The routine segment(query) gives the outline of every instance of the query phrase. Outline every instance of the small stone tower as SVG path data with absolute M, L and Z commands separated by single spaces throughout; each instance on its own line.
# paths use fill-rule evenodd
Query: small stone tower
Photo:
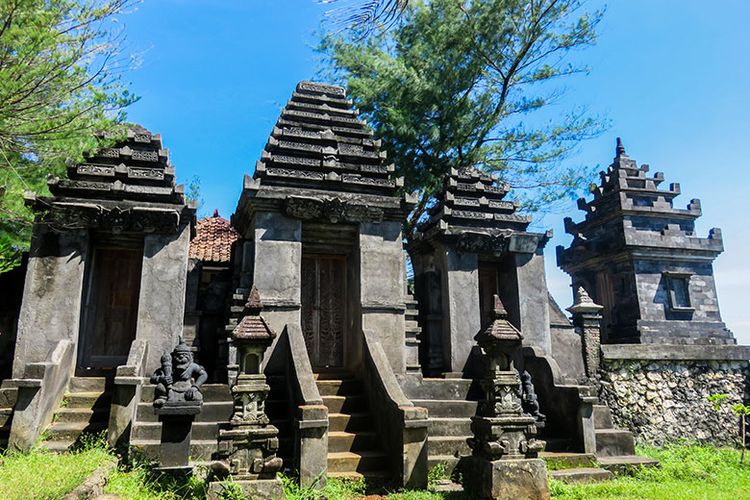
M 618 137 L 615 159 L 606 172 L 601 172 L 601 185 L 592 188 L 593 200 L 579 199 L 578 206 L 587 213 L 584 221 L 574 224 L 570 218 L 565 218 L 565 230 L 575 238 L 569 248 L 557 247 L 558 265 L 572 277 L 574 290 L 582 286 L 596 302 L 604 306 L 602 341 L 608 343 L 729 344 L 737 342 L 721 320 L 713 274 L 712 262 L 723 250 L 721 230 L 711 229 L 707 238 L 696 236 L 695 220 L 702 215 L 699 199 L 692 199 L 686 208 L 677 208 L 673 201 L 680 193 L 680 184 L 670 184 L 668 189 L 659 189 L 665 177 L 660 171 L 648 177 L 649 165 L 637 166 L 636 161 L 628 157 Z

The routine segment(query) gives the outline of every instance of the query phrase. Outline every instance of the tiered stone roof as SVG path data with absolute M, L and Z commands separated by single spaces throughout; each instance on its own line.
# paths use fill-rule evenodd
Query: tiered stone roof
M 536 250 L 538 244 L 545 244 L 549 235 L 544 235 L 526 232 L 531 221 L 531 217 L 517 213 L 519 206 L 517 202 L 505 200 L 510 186 L 498 181 L 496 176 L 490 176 L 474 168 L 465 168 L 460 170 L 452 169 L 445 179 L 443 187 L 437 197 L 437 203 L 429 210 L 428 218 L 419 225 L 413 244 L 420 245 L 424 241 L 438 239 L 455 242 L 461 251 L 477 253 L 501 253 L 509 249 L 513 251 L 532 252 Z
M 232 333 L 233 340 L 248 341 L 254 341 L 262 343 L 269 343 L 275 338 L 276 334 L 268 325 L 260 315 L 263 307 L 257 287 L 253 286 L 244 307 L 243 316 L 239 323 L 234 329 Z
M 274 127 L 252 177 L 246 176 L 242 195 L 232 222 L 237 227 L 247 227 L 253 211 L 258 209 L 283 211 L 290 217 L 326 220 L 330 222 L 348 221 L 377 221 L 386 218 L 399 219 L 409 208 L 409 203 L 398 195 L 399 188 L 403 187 L 403 179 L 394 176 L 395 166 L 386 162 L 386 152 L 381 150 L 381 141 L 373 138 L 373 133 L 365 121 L 361 119 L 343 87 L 306 81 L 302 81 L 297 86 Z
M 130 128 L 127 139 L 113 147 L 102 149 L 87 157 L 82 164 L 68 166 L 67 179 L 52 178 L 49 183 L 49 189 L 53 195 L 59 197 L 143 201 L 174 204 L 185 204 L 184 187 L 175 185 L 175 169 L 169 162 L 169 155 L 167 150 L 163 148 L 160 134 L 155 135 L 141 126 L 135 125 Z
M 498 295 L 493 295 L 494 305 L 494 320 L 487 328 L 479 332 L 474 338 L 478 342 L 480 346 L 500 342 L 520 343 L 523 338 L 521 333 L 508 319 L 508 314 L 506 309 Z
M 232 245 L 238 239 L 239 235 L 227 219 L 222 218 L 216 209 L 212 217 L 202 219 L 197 222 L 196 235 L 190 243 L 189 257 L 193 259 L 197 259 L 204 262 L 215 263 L 226 263 L 230 261 Z
M 371 192 L 393 196 L 397 187 L 403 186 L 403 180 L 393 177 L 394 166 L 386 163 L 386 152 L 380 150 L 381 142 L 372 138 L 373 134 L 367 124 L 358 117 L 358 111 L 354 108 L 343 87 L 304 81 L 299 83 L 291 99 L 282 111 L 259 161 L 256 164 L 255 179 L 261 179 L 265 185 L 295 186 L 308 188 L 314 185 L 323 189 Z
M 169 161 L 168 151 L 163 148 L 160 135 L 152 133 L 140 125 L 131 125 L 128 130 L 127 138 L 111 147 L 101 149 L 85 157 L 84 163 L 68 165 L 66 178 L 51 177 L 48 181 L 49 189 L 53 196 L 40 198 L 33 195 L 27 196 L 27 203 L 41 213 L 45 222 L 60 229 L 93 228 L 118 232 L 171 232 L 181 225 L 195 224 L 195 209 L 185 201 L 184 187 L 175 185 L 175 170 Z
M 622 141 L 618 137 L 615 158 L 607 170 L 600 173 L 601 183 L 592 189 L 593 199 L 587 202 L 584 198 L 578 200 L 578 207 L 586 212 L 585 220 L 576 224 L 569 218 L 565 219 L 565 231 L 575 237 L 571 249 L 559 250 L 561 266 L 574 259 L 588 258 L 604 250 L 629 247 L 645 247 L 698 252 L 715 255 L 723 251 L 721 231 L 715 228 L 710 231 L 708 238 L 698 237 L 695 232 L 695 220 L 702 215 L 700 199 L 692 199 L 685 208 L 676 208 L 674 200 L 681 192 L 679 183 L 672 183 L 666 190 L 659 187 L 664 181 L 664 173 L 658 172 L 649 177 L 649 165 L 640 166 L 626 154 Z

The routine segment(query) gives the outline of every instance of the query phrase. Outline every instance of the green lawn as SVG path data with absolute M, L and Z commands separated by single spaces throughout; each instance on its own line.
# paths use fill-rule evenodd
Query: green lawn
M 638 452 L 660 460 L 662 467 L 642 469 L 605 483 L 573 486 L 551 480 L 550 487 L 554 499 L 719 499 L 738 500 L 750 497 L 750 463 L 740 464 L 740 452 L 736 450 L 701 446 L 676 445 L 663 448 L 643 448 Z M 103 445 L 93 443 L 73 453 L 58 456 L 39 449 L 27 454 L 8 454 L 0 457 L 0 499 L 57 499 L 70 492 L 100 465 L 118 457 Z M 178 481 L 159 475 L 144 465 L 122 464 L 111 476 L 105 492 L 119 495 L 124 499 L 201 499 L 205 494 L 204 471 L 188 481 Z M 390 491 L 368 486 L 360 481 L 330 481 L 323 492 L 300 490 L 291 479 L 284 478 L 287 500 L 344 500 L 357 499 L 368 493 L 382 494 L 390 500 L 462 500 L 468 498 L 462 494 L 445 495 L 428 491 Z M 439 470 L 430 475 L 433 481 L 440 478 Z

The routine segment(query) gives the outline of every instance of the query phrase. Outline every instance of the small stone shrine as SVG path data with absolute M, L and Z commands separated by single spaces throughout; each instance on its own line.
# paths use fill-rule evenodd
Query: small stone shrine
M 203 397 L 200 388 L 206 381 L 208 376 L 204 368 L 193 361 L 193 355 L 188 346 L 181 340 L 171 354 L 165 353 L 161 359 L 161 367 L 155 371 L 150 380 L 155 386 L 154 412 L 162 423 L 160 453 L 160 470 L 178 474 L 187 474 L 193 469 L 189 464 L 193 418 L 202 411 Z
M 536 417 L 523 411 L 523 393 L 521 380 L 512 360 L 519 355 L 523 336 L 508 320 L 508 315 L 499 297 L 494 295 L 493 322 L 474 337 L 482 351 L 486 365 L 486 372 L 480 383 L 486 397 L 479 402 L 476 416 L 472 418 L 471 430 L 475 436 L 468 441 L 473 453 L 465 475 L 465 486 L 475 498 L 508 500 L 521 498 L 533 500 L 550 498 L 547 482 L 545 462 L 538 458 L 538 453 L 544 449 L 545 443 L 536 439 Z
M 619 137 L 614 161 L 601 176 L 601 184 L 592 190 L 594 197 L 590 202 L 580 198 L 578 206 L 587 213 L 584 221 L 574 224 L 570 218 L 565 219 L 566 232 L 574 236 L 570 248 L 558 247 L 558 263 L 572 277 L 574 289 L 582 286 L 603 309 L 602 339 L 606 343 L 736 344 L 734 337 L 721 320 L 713 273 L 712 262 L 723 251 L 722 232 L 716 228 L 710 230 L 707 239 L 695 234 L 695 220 L 701 216 L 701 202 L 693 198 L 686 208 L 677 208 L 674 201 L 681 191 L 678 183 L 670 184 L 668 189 L 659 188 L 664 181 L 664 173 L 658 172 L 649 177 L 649 165 L 640 166 L 627 155 Z
M 239 373 L 236 383 L 231 387 L 234 403 L 234 410 L 228 428 L 219 430 L 219 450 L 217 455 L 223 463 L 221 468 L 230 474 L 232 483 L 239 486 L 248 498 L 283 498 L 283 486 L 276 474 L 282 469 L 283 461 L 275 455 L 278 449 L 278 429 L 269 423 L 264 403 L 270 389 L 261 370 L 264 352 L 271 344 L 276 335 L 260 315 L 262 305 L 257 288 L 253 286 L 243 312 L 243 317 L 232 333 L 231 340 L 237 350 L 239 362 Z M 209 498 L 220 498 L 225 484 L 220 482 L 213 482 L 210 487 Z
M 408 247 L 414 269 L 417 297 L 420 302 L 424 333 L 421 346 L 421 362 L 430 374 L 453 373 L 458 376 L 470 373 L 470 357 L 474 332 L 492 323 L 493 296 L 499 293 L 511 309 L 510 315 L 529 335 L 529 342 L 540 345 L 549 353 L 549 316 L 546 303 L 546 285 L 539 287 L 545 280 L 542 251 L 550 235 L 527 232 L 530 217 L 516 213 L 518 206 L 515 202 L 504 200 L 510 188 L 476 169 L 469 168 L 459 171 L 452 169 L 427 220 L 419 226 L 417 235 Z M 479 290 L 478 296 L 467 294 L 466 290 Z

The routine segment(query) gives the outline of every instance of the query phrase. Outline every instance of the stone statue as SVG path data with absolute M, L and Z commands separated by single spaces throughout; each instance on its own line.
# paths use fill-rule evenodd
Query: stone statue
M 207 373 L 203 367 L 194 362 L 192 352 L 181 338 L 179 343 L 171 354 L 167 353 L 161 357 L 161 367 L 155 371 L 151 378 L 151 383 L 156 384 L 154 406 L 158 408 L 168 403 L 202 402 L 203 397 L 200 388 L 206 381 L 208 377 Z
M 546 421 L 546 416 L 540 412 L 540 406 L 538 400 L 538 396 L 536 395 L 531 375 L 528 371 L 525 370 L 521 376 L 522 388 L 522 402 L 524 414 L 525 413 L 536 418 L 536 424 L 538 428 L 542 428 Z

